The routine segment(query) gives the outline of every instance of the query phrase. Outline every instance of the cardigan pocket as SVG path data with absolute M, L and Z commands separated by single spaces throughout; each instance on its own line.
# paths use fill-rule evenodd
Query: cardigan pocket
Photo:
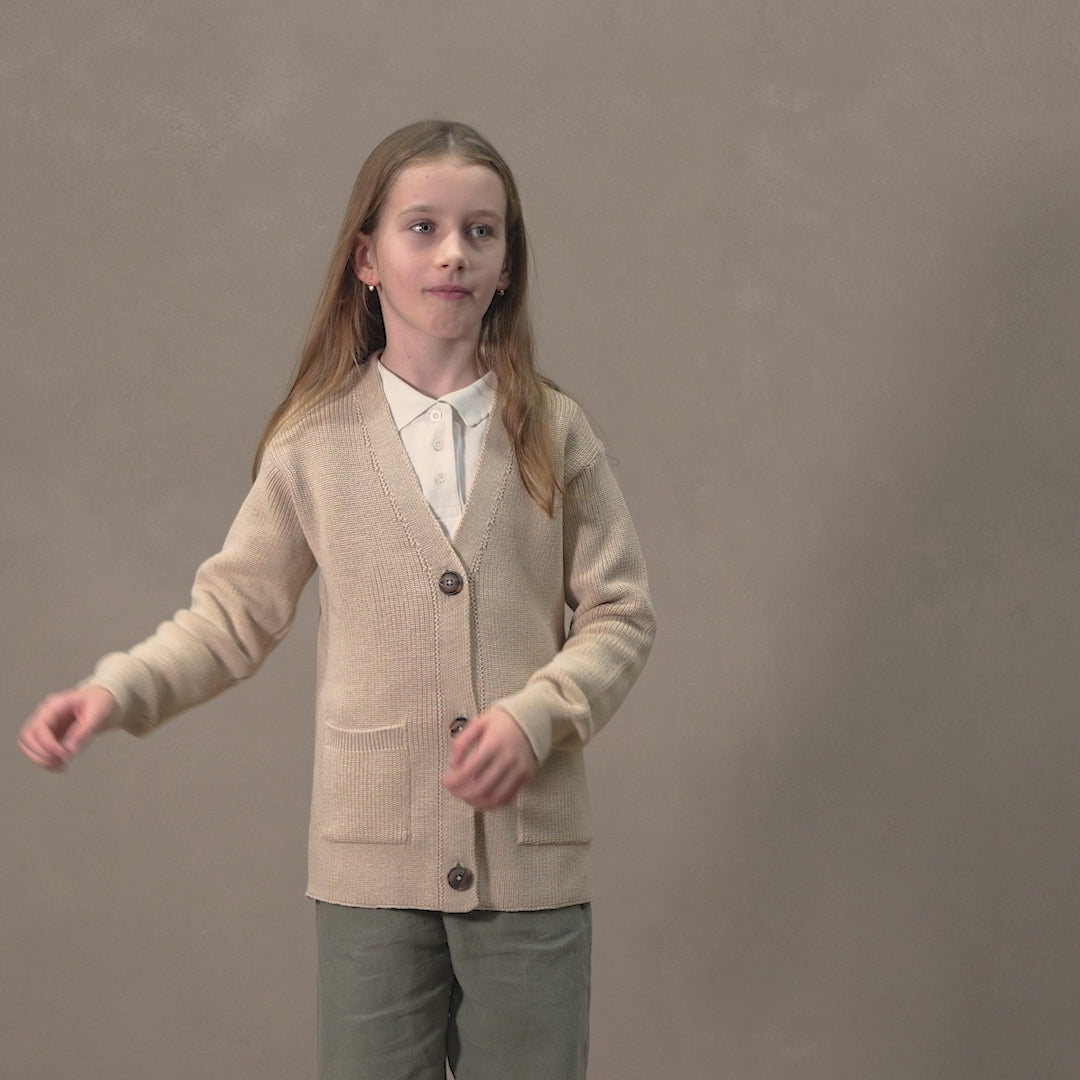
M 322 769 L 323 803 L 320 831 L 327 840 L 340 842 L 400 844 L 410 840 L 410 773 L 403 725 L 369 730 L 348 730 L 326 725 L 322 743 Z
M 524 784 L 517 795 L 517 840 L 519 844 L 587 844 L 592 840 L 592 834 L 583 754 L 579 751 L 562 751 L 554 750 L 535 777 Z

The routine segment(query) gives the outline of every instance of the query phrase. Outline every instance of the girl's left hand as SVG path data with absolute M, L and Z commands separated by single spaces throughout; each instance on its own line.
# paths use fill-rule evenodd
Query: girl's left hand
M 455 796 L 477 809 L 488 809 L 506 806 L 513 800 L 521 786 L 537 772 L 538 762 L 527 737 L 510 714 L 501 709 L 489 709 L 472 719 L 454 739 L 449 772 L 443 779 L 443 785 Z

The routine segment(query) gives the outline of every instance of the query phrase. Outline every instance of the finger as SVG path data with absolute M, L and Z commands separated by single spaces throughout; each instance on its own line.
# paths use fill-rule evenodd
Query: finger
M 445 786 L 455 795 L 462 797 L 476 790 L 478 777 L 471 760 L 450 770 L 444 780 Z
M 462 783 L 465 787 L 472 788 L 482 787 L 489 783 L 492 776 L 499 775 L 506 766 L 506 759 L 497 745 L 482 743 L 462 762 L 458 769 Z
M 30 719 L 24 727 L 23 734 L 27 741 L 46 755 L 62 760 L 68 757 L 56 734 L 57 730 L 64 731 L 68 725 L 60 707 L 55 702 L 42 706 Z
M 64 771 L 66 767 L 66 763 L 60 760 L 53 758 L 46 758 L 31 752 L 24 747 L 24 752 L 31 762 L 48 771 Z
M 500 807 L 508 805 L 513 802 L 524 783 L 529 779 L 530 773 L 525 769 L 518 768 L 509 770 L 495 789 L 489 795 L 492 807 Z
M 85 705 L 73 724 L 69 728 L 62 741 L 64 748 L 72 755 L 79 752 L 90 738 L 99 731 L 107 709 L 92 705 Z
M 474 754 L 468 761 L 451 770 L 443 780 L 444 785 L 452 794 L 472 804 L 472 799 L 483 796 L 489 784 L 481 772 L 475 767 Z
M 62 734 L 74 720 L 77 703 L 77 699 L 72 692 L 62 692 L 47 696 L 39 707 L 33 719 L 43 721 L 55 734 Z
M 508 778 L 494 787 L 481 793 L 469 793 L 464 800 L 476 809 L 484 810 L 502 808 L 512 803 L 520 785 Z
M 508 792 L 516 789 L 516 779 L 517 773 L 512 762 L 497 763 L 474 782 L 465 788 L 466 801 L 478 808 L 491 808 L 504 804 Z
M 522 786 L 530 777 L 529 771 L 510 766 L 497 779 L 493 778 L 490 784 L 486 780 L 479 786 L 464 784 L 451 793 L 477 810 L 502 808 L 511 804 Z
M 490 758 L 492 750 L 490 734 L 481 721 L 473 720 L 466 728 L 455 737 L 450 760 L 451 771 L 465 769 L 470 766 L 475 768 Z
M 486 723 L 479 717 L 469 722 L 458 734 L 454 736 L 450 762 L 452 767 L 458 766 L 464 761 L 466 757 L 475 747 L 486 731 Z
M 93 733 L 93 728 L 87 721 L 80 719 L 69 728 L 62 741 L 62 745 L 67 753 L 73 756 L 79 752 Z
M 64 768 L 64 763 L 63 759 L 42 749 L 33 737 L 32 733 L 24 731 L 18 739 L 19 748 L 31 761 L 43 768 L 51 770 L 60 770 Z

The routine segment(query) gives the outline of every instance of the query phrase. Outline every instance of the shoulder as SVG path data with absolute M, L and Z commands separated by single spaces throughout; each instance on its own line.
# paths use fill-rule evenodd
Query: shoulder
M 554 448 L 563 461 L 565 478 L 571 479 L 581 471 L 588 468 L 604 454 L 604 448 L 583 407 L 568 395 L 552 387 L 545 387 L 545 398 L 548 415 L 547 419 L 553 436 Z
M 310 464 L 355 444 L 356 430 L 360 421 L 360 386 L 371 370 L 367 364 L 350 372 L 341 385 L 325 397 L 286 420 L 272 436 L 265 449 L 264 460 L 290 471 Z

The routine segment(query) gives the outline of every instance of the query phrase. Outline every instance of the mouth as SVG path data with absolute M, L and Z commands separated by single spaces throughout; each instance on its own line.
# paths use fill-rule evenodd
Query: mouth
M 455 286 L 447 285 L 431 288 L 427 291 L 433 295 L 440 298 L 452 301 L 458 301 L 468 298 L 471 294 L 469 290 L 460 286 Z

